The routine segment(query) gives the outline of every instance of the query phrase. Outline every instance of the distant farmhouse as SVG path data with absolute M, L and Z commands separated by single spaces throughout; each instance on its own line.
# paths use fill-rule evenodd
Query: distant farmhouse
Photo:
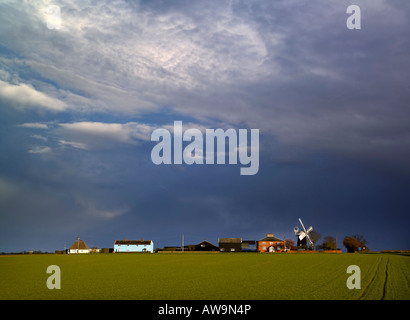
M 219 248 L 206 240 L 194 245 L 186 245 L 182 247 L 183 246 L 165 246 L 161 249 L 156 250 L 159 252 L 168 251 L 172 251 L 197 252 L 218 252 Z
M 122 240 L 115 240 L 114 245 L 114 253 L 119 252 L 117 253 L 124 252 L 148 252 L 153 253 L 154 251 L 154 244 L 152 240 L 144 240 L 142 237 L 141 240 L 126 240 L 125 238 Z
M 211 243 L 205 240 L 198 244 L 193 246 L 193 251 L 219 251 L 219 248 Z
M 218 238 L 218 240 L 219 248 L 220 252 L 241 252 L 242 250 L 242 238 Z
M 68 252 L 69 254 L 82 253 L 90 253 L 91 251 L 91 250 L 84 241 L 78 238 L 73 245 L 69 248 Z
M 272 233 L 268 233 L 266 237 L 258 241 L 258 251 L 261 252 L 280 252 L 284 251 L 284 240 L 279 239 L 275 237 Z

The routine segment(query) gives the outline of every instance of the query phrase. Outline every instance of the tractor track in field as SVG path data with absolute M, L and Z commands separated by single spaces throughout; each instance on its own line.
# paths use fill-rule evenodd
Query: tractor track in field
M 359 300 L 363 299 L 366 294 L 367 294 L 368 290 L 371 286 L 378 275 L 383 270 L 379 270 L 383 267 L 383 263 L 384 259 L 380 258 L 378 262 L 377 266 L 372 278 L 365 288 L 364 287 L 363 291 L 358 299 Z M 383 284 L 382 295 L 380 299 L 380 300 L 384 300 L 386 296 L 388 279 L 388 273 L 389 259 L 387 258 L 383 277 L 384 279 Z
M 368 289 L 374 281 L 378 273 L 382 259 L 383 258 L 379 258 L 375 271 L 373 275 L 373 276 L 370 281 L 367 285 L 363 290 L 361 294 L 358 299 L 359 300 L 360 300 L 364 297 L 368 290 Z
M 389 258 L 387 258 L 386 266 L 385 271 L 385 275 L 383 287 L 383 291 L 382 298 L 380 299 L 384 300 L 385 299 L 388 279 L 388 270 L 389 262 Z

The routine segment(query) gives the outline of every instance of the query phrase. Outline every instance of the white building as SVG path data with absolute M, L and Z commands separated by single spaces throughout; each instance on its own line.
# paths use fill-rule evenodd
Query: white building
M 114 245 L 114 252 L 148 252 L 153 253 L 154 251 L 154 245 L 152 240 L 143 240 L 145 239 L 137 240 L 126 240 L 125 238 L 122 240 L 115 240 Z
M 86 243 L 82 240 L 77 240 L 70 248 L 68 251 L 69 254 L 80 253 L 90 253 L 91 251 L 91 249 L 89 249 Z

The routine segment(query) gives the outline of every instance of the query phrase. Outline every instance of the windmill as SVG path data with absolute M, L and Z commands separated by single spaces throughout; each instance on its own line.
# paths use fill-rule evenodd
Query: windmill
M 314 246 L 314 244 L 309 235 L 309 234 L 313 229 L 311 225 L 308 229 L 309 230 L 306 230 L 301 219 L 299 217 L 299 221 L 303 229 L 304 230 L 299 230 L 298 226 L 294 228 L 295 235 L 299 236 L 298 237 L 297 246 L 303 245 L 307 245 L 307 243 L 305 242 L 309 241 L 311 247 L 313 248 Z

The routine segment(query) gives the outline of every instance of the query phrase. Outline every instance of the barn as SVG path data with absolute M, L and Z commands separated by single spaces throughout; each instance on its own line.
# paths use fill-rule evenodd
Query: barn
M 115 240 L 114 243 L 114 253 L 117 252 L 149 252 L 153 253 L 154 251 L 154 245 L 152 240 L 144 240 L 142 237 L 141 240 L 126 240 L 125 238 L 122 240 Z
M 279 239 L 275 237 L 272 233 L 268 233 L 266 237 L 258 241 L 258 251 L 261 252 L 282 252 L 284 249 L 284 240 Z
M 77 240 L 76 240 L 74 244 L 69 248 L 68 252 L 69 254 L 80 253 L 90 253 L 91 250 L 83 240 L 79 239 Z
M 241 252 L 242 243 L 242 239 L 240 238 L 218 238 L 218 240 L 219 248 L 220 252 Z
M 158 249 L 158 251 L 182 251 L 186 252 L 211 251 L 219 251 L 219 248 L 206 240 L 203 241 L 197 244 L 186 245 L 182 248 L 181 246 L 165 246 L 161 249 Z
M 219 251 L 219 248 L 211 243 L 205 240 L 194 246 L 194 251 Z

